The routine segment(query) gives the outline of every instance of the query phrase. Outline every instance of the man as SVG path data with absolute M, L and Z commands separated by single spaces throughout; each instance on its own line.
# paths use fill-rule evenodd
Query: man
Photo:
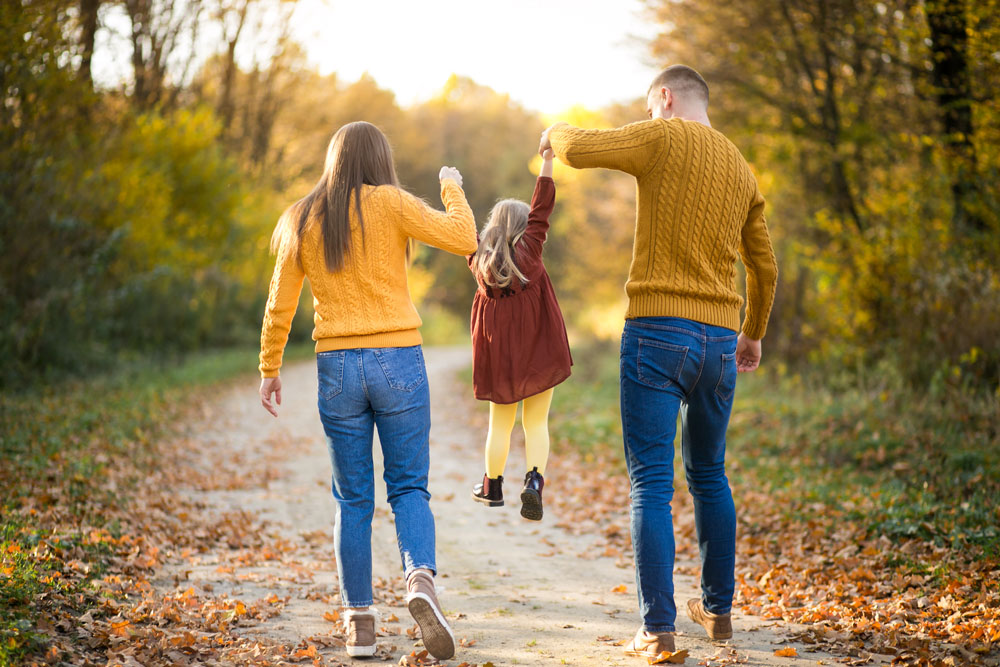
M 673 596 L 674 541 L 670 505 L 673 493 L 673 455 L 677 418 L 680 413 L 682 450 L 688 486 L 693 498 L 702 566 L 702 599 L 688 600 L 688 614 L 716 640 L 732 637 L 731 608 L 734 591 L 735 509 L 725 470 L 725 436 L 731 412 L 737 373 L 756 370 L 778 275 L 763 212 L 765 203 L 751 170 L 737 148 L 711 125 L 707 113 L 709 90 L 703 78 L 692 68 L 676 64 L 659 73 L 647 93 L 648 120 L 611 130 L 584 130 L 558 122 L 543 133 L 539 151 L 551 148 L 564 163 L 576 168 L 608 168 L 627 172 L 637 179 L 637 211 L 633 257 L 626 286 L 629 302 L 622 344 L 620 394 L 625 456 L 631 484 L 631 523 L 639 604 L 644 623 L 625 652 L 647 658 L 673 649 L 676 612 Z M 747 269 L 747 310 L 740 327 L 741 298 L 735 284 L 737 255 Z

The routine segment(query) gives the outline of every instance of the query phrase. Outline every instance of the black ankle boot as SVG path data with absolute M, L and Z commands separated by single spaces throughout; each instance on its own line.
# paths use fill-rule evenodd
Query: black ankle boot
M 520 512 L 523 517 L 529 520 L 537 521 L 541 520 L 543 515 L 542 492 L 544 485 L 544 478 L 538 471 L 537 467 L 535 467 L 525 475 L 525 479 L 524 486 L 521 492 L 521 508 Z
M 473 499 L 490 507 L 496 507 L 504 505 L 502 488 L 503 480 L 502 474 L 496 478 L 490 478 L 484 473 L 483 482 L 475 485 L 472 493 Z

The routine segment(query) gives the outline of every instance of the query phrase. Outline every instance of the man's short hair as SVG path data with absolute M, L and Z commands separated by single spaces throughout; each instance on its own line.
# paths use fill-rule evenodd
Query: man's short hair
M 709 88 L 703 77 L 695 70 L 689 66 L 677 64 L 667 67 L 655 78 L 648 89 L 647 94 L 654 89 L 667 88 L 680 97 L 688 97 L 700 99 L 707 108 L 709 100 Z

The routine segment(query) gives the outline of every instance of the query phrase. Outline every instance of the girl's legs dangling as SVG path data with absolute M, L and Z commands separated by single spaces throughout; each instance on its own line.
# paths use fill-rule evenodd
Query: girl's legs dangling
M 488 477 L 495 479 L 503 474 L 510 447 L 510 437 L 514 426 L 518 403 L 506 404 L 497 404 L 490 401 L 490 420 L 486 443 L 485 453 L 486 471 Z
M 525 435 L 527 471 L 537 468 L 538 473 L 544 475 L 549 453 L 550 441 L 548 426 L 548 418 L 554 387 L 523 400 L 523 406 L 522 423 Z

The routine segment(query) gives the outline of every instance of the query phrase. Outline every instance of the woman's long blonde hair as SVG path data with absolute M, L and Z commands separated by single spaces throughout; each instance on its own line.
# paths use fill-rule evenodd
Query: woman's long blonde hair
M 480 238 L 480 242 L 473 264 L 476 274 L 480 276 L 487 285 L 498 288 L 506 288 L 516 279 L 526 284 L 528 280 L 515 263 L 515 247 L 525 233 L 530 209 L 526 203 L 515 199 L 504 199 L 495 204 Z
M 328 269 L 334 273 L 342 268 L 351 248 L 350 210 L 353 203 L 364 236 L 364 221 L 361 208 L 361 185 L 399 185 L 391 149 L 386 136 L 375 126 L 362 120 L 344 125 L 333 136 L 328 146 L 323 174 L 311 192 L 286 210 L 272 235 L 271 250 L 276 254 L 286 236 L 293 244 L 293 249 L 298 256 L 304 232 L 311 218 L 317 218 L 321 228 L 325 262 Z

